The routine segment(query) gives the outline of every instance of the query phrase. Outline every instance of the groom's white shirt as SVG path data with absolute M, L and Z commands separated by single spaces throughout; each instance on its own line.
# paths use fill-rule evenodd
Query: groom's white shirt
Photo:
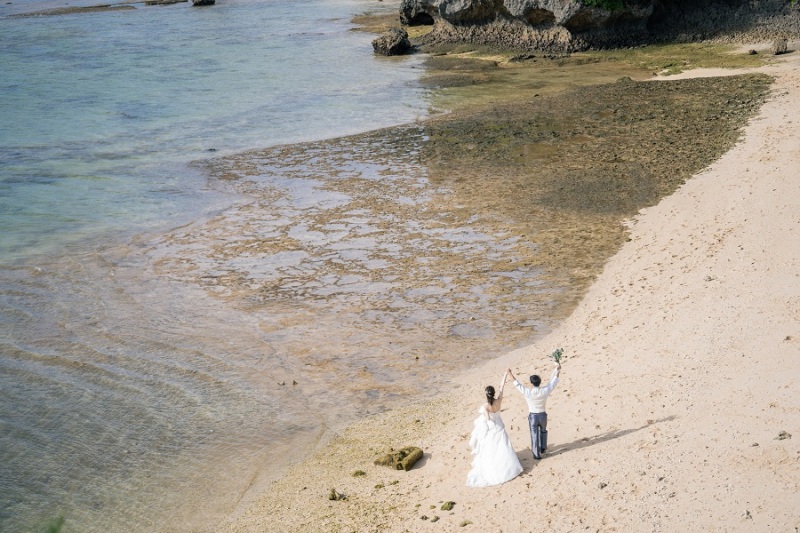
M 557 369 L 553 371 L 549 384 L 545 386 L 535 387 L 526 387 L 516 379 L 514 381 L 515 388 L 525 397 L 530 413 L 544 413 L 546 404 L 547 397 L 555 388 L 558 382 L 558 372 Z

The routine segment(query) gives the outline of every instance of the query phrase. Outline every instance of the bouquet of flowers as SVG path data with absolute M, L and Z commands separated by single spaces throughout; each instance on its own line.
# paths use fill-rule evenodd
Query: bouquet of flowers
M 563 352 L 563 348 L 558 348 L 549 356 L 556 364 L 560 364 L 560 361 L 562 357 Z

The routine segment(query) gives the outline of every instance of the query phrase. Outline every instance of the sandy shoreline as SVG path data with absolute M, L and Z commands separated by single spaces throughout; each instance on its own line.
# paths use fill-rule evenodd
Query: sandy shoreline
M 367 418 L 338 435 L 220 527 L 231 531 L 449 531 L 462 525 L 467 530 L 512 531 L 666 531 L 676 526 L 689 531 L 794 531 L 800 527 L 800 405 L 800 169 L 800 56 L 795 51 L 779 64 L 758 70 L 776 77 L 772 97 L 747 127 L 742 141 L 712 166 L 630 223 L 632 239 L 613 257 L 573 314 L 541 342 L 505 355 L 452 383 L 453 392 L 434 401 Z M 530 455 L 524 400 L 509 387 L 502 414 L 525 470 L 521 476 L 499 487 L 469 490 L 464 484 L 470 460 L 467 438 L 485 384 L 496 384 L 506 365 L 522 375 L 550 372 L 546 354 L 560 345 L 566 354 L 561 384 L 549 403 L 551 448 L 543 461 L 535 464 Z M 426 457 L 410 472 L 397 472 L 371 463 L 389 447 L 422 446 Z M 348 497 L 337 502 L 327 499 L 332 488 Z M 456 502 L 451 511 L 440 509 L 446 500 Z

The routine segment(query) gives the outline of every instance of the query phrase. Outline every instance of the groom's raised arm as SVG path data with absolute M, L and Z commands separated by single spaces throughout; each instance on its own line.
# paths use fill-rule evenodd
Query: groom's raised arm
M 519 392 L 524 394 L 524 387 L 517 379 L 513 374 L 510 368 L 506 370 L 508 371 L 507 372 L 513 381 L 513 383 L 515 387 Z
M 549 384 L 545 388 L 548 394 L 554 390 L 558 383 L 561 367 L 559 363 L 556 368 L 553 370 Z

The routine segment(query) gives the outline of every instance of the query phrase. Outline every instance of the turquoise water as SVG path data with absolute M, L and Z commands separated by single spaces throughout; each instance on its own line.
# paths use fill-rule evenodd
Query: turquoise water
M 409 121 L 424 113 L 425 106 L 415 85 L 417 60 L 387 61 L 372 56 L 371 35 L 349 31 L 351 16 L 377 6 L 373 1 L 220 1 L 213 9 L 190 8 L 188 4 L 145 7 L 118 12 L 0 19 L 0 95 L 0 251 L 4 257 L 28 256 L 54 243 L 62 244 L 107 233 L 162 226 L 166 218 L 188 219 L 186 212 L 203 212 L 216 202 L 200 177 L 181 166 L 195 159 L 251 148 L 323 138 Z M 32 10 L 37 2 L 19 2 L 0 7 L 0 14 L 23 3 Z
M 377 58 L 371 50 L 372 35 L 350 31 L 352 16 L 367 11 L 396 11 L 397 5 L 363 0 L 220 0 L 211 8 L 193 8 L 189 3 L 149 7 L 139 3 L 125 11 L 16 18 L 8 15 L 66 4 L 20 0 L 0 5 L 0 501 L 0 531 L 32 531 L 63 515 L 66 531 L 210 531 L 255 488 L 286 467 L 286 455 L 315 443 L 337 412 L 323 382 L 300 395 L 280 384 L 304 366 L 279 347 L 292 333 L 269 333 L 253 314 L 220 307 L 201 290 L 154 274 L 152 236 L 212 217 L 243 201 L 241 193 L 204 173 L 192 162 L 253 148 L 333 137 L 416 120 L 426 115 L 425 92 L 417 85 L 421 58 Z M 315 204 L 323 195 L 312 191 L 305 201 Z

